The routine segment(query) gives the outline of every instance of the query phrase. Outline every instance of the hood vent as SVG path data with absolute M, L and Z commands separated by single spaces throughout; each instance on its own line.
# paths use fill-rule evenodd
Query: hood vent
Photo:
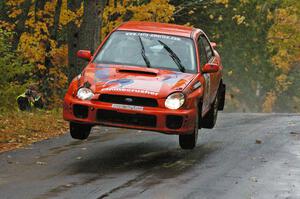
M 150 76 L 148 75 L 153 76 L 157 76 L 158 72 L 157 73 L 155 69 L 155 71 L 153 70 L 154 71 L 142 70 L 126 69 L 119 69 L 118 72 L 121 73 L 129 73 L 138 74 L 145 75 Z

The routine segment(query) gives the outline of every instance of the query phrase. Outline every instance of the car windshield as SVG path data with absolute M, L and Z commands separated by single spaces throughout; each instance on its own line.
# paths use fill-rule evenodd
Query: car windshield
M 116 31 L 111 35 L 95 58 L 93 63 L 128 65 L 146 67 L 157 68 L 192 73 L 197 72 L 196 65 L 194 47 L 192 39 L 183 37 L 150 33 L 125 31 Z

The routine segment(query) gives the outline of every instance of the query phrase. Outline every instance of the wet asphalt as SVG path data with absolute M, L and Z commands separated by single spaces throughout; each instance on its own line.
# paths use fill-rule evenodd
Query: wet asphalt
M 178 137 L 151 132 L 105 127 L 94 127 L 89 139 L 85 141 L 72 140 L 68 134 L 58 138 L 51 139 L 34 144 L 26 148 L 0 154 L 0 199 L 39 198 L 93 198 L 97 199 L 108 198 L 124 198 L 199 199 L 256 199 L 284 198 L 295 199 L 300 199 L 300 115 L 286 114 L 254 114 L 229 113 L 220 114 L 215 129 L 210 130 L 204 129 L 200 130 L 197 147 L 191 151 L 181 150 L 178 145 Z

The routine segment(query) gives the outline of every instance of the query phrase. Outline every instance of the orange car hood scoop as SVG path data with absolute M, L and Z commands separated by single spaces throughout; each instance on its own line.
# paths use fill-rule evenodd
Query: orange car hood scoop
M 120 73 L 127 73 L 140 74 L 144 75 L 157 76 L 159 73 L 160 72 L 156 69 L 143 68 L 139 69 L 135 68 L 131 69 L 132 68 L 127 68 L 123 69 L 118 69 L 117 72 Z

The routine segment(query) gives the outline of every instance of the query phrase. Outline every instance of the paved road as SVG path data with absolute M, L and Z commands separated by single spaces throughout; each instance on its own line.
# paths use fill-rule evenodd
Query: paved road
M 170 136 L 156 133 L 104 127 L 95 127 L 88 141 L 74 141 L 68 135 L 34 144 L 28 148 L 0 154 L 0 198 L 81 198 L 151 198 L 174 199 L 178 198 L 221 199 L 289 198 L 300 199 L 300 116 L 289 114 L 236 114 L 220 114 L 216 129 L 210 130 L 201 130 L 197 147 L 192 151 L 184 151 L 179 148 L 177 141 L 177 136 Z

